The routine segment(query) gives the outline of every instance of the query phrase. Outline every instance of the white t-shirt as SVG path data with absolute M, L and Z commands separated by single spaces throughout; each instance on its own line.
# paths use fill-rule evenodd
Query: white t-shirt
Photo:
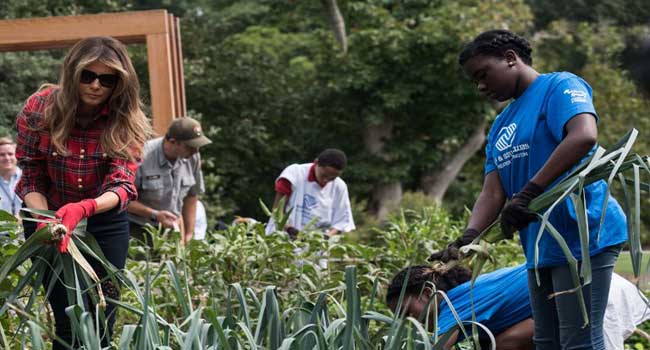
M 292 193 L 287 204 L 287 209 L 293 208 L 287 223 L 300 231 L 314 219 L 314 224 L 311 228 L 325 231 L 333 227 L 342 232 L 348 232 L 355 229 L 347 187 L 344 181 L 338 177 L 322 187 L 315 181 L 308 181 L 309 171 L 314 163 L 294 164 L 287 167 L 277 179 L 286 178 L 292 185 Z M 266 233 L 274 232 L 275 226 L 272 217 L 266 227 Z
M 193 239 L 198 240 L 203 240 L 205 237 L 207 229 L 207 217 L 205 207 L 201 201 L 197 201 L 196 206 L 196 213 L 194 233 Z
M 606 311 L 603 323 L 605 347 L 608 350 L 624 350 L 624 340 L 632 334 L 636 326 L 650 318 L 650 310 L 647 306 L 645 297 L 641 296 L 636 286 L 624 278 L 614 273 L 612 278 Z

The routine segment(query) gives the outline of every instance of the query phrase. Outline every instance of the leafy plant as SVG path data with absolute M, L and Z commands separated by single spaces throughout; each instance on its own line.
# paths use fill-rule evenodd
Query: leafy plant
M 452 222 L 443 210 L 431 208 L 405 214 L 384 231 L 377 229 L 378 247 L 363 245 L 344 235 L 326 241 L 320 232 L 302 232 L 297 240 L 291 241 L 281 232 L 266 234 L 262 224 L 236 224 L 222 231 L 209 232 L 205 241 L 192 241 L 187 245 L 181 244 L 179 233 L 151 227 L 152 246 L 132 239 L 130 250 L 138 258 L 128 260 L 124 271 L 111 271 L 110 276 L 119 281 L 122 291 L 121 300 L 106 299 L 120 308 L 113 345 L 121 349 L 190 348 L 265 348 L 288 349 L 345 347 L 362 348 L 423 346 L 429 344 L 429 336 L 417 320 L 400 318 L 391 314 L 383 303 L 377 302 L 387 278 L 395 269 L 425 258 L 428 252 L 383 244 L 399 235 L 404 243 L 448 238 L 440 234 Z M 25 249 L 14 259 L 5 260 L 0 271 L 15 271 L 22 268 L 30 272 L 16 284 L 12 284 L 13 295 L 3 305 L 3 312 L 11 315 L 1 329 L 3 347 L 12 348 L 19 342 L 37 348 L 55 336 L 43 301 L 48 292 L 40 293 L 43 272 L 51 266 L 70 285 L 93 284 L 90 279 L 84 280 L 83 273 L 68 255 L 61 255 L 51 246 L 40 243 L 47 238 L 47 232 L 40 231 L 20 246 Z M 76 337 L 85 349 L 97 349 L 102 320 L 76 303 L 68 309 Z M 97 254 L 99 247 L 92 248 L 93 235 L 76 235 L 72 238 L 85 254 Z M 31 260 L 23 254 L 30 247 L 46 254 Z M 325 257 L 330 261 L 326 268 L 319 266 L 319 261 Z M 68 280 L 65 271 L 78 271 Z M 70 290 L 77 300 L 79 291 Z M 101 256 L 91 255 L 106 263 Z

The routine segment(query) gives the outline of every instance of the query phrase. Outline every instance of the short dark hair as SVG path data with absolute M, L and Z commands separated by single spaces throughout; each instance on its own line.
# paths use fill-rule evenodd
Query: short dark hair
M 426 286 L 427 282 L 431 282 L 435 285 L 437 290 L 447 291 L 471 279 L 471 270 L 464 266 L 456 265 L 442 273 L 438 272 L 428 265 L 416 265 L 405 268 L 397 273 L 391 281 L 387 289 L 386 300 L 387 303 L 398 298 L 401 292 L 403 286 L 406 282 L 406 288 L 405 295 L 415 295 L 420 293 L 422 289 Z M 405 279 L 408 272 L 408 280 Z
M 324 167 L 329 166 L 341 171 L 344 170 L 347 164 L 347 159 L 346 154 L 342 151 L 338 149 L 327 149 L 322 151 L 317 158 L 317 164 Z
M 499 30 L 492 30 L 484 32 L 479 35 L 471 42 L 465 45 L 459 56 L 458 60 L 460 65 L 464 64 L 470 59 L 479 55 L 484 55 L 502 58 L 507 50 L 514 50 L 526 65 L 532 65 L 532 48 L 529 42 L 524 38 L 510 31 L 501 29 Z

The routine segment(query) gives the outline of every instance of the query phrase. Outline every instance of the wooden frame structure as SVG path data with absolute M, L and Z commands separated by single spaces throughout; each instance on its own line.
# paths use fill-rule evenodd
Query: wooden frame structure
M 0 20 L 0 52 L 67 48 L 85 37 L 100 36 L 111 36 L 126 44 L 143 43 L 147 45 L 148 71 L 150 80 L 152 117 L 154 131 L 163 136 L 172 118 L 186 116 L 186 107 L 179 20 L 165 10 L 95 14 L 91 15 Z

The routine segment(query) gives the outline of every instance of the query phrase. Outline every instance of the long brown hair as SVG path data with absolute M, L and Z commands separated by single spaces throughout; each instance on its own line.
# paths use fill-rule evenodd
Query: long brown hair
M 59 153 L 67 154 L 66 142 L 75 123 L 80 102 L 79 91 L 79 83 L 82 70 L 89 65 L 95 62 L 99 62 L 116 70 L 119 77 L 118 81 L 107 101 L 109 116 L 106 127 L 102 133 L 100 140 L 101 147 L 111 158 L 133 159 L 141 156 L 144 143 L 151 133 L 151 127 L 142 109 L 142 104 L 139 96 L 140 86 L 138 79 L 125 47 L 122 43 L 111 37 L 90 37 L 77 42 L 66 55 L 61 70 L 59 84 L 54 90 L 45 111 L 43 127 L 49 131 L 52 143 Z M 47 87 L 52 85 L 43 85 Z

